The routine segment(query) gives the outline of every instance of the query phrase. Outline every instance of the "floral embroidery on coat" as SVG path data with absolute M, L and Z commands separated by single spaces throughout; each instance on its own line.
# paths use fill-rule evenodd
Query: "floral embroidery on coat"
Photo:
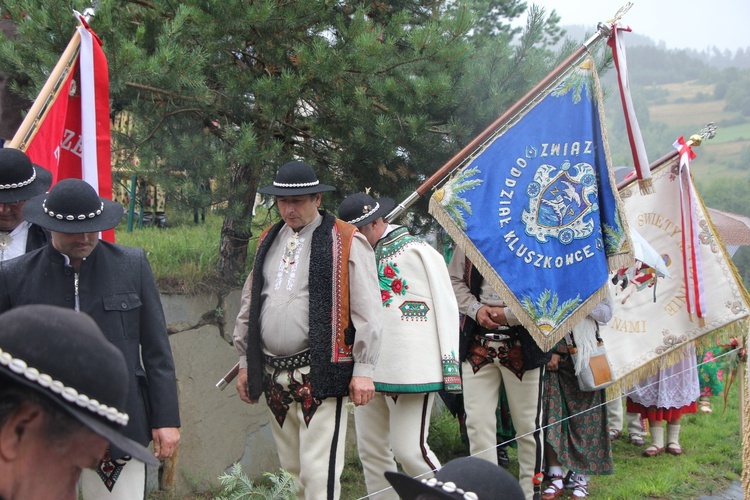
M 383 307 L 390 307 L 394 297 L 400 295 L 405 295 L 408 288 L 407 281 L 400 277 L 400 272 L 396 263 L 392 262 L 380 264 L 378 270 L 381 293 L 381 299 Z

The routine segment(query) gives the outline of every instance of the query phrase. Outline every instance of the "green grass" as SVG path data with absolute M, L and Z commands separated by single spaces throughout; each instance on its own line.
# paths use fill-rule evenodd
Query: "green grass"
M 607 476 L 593 476 L 589 487 L 590 499 L 630 500 L 635 499 L 694 499 L 703 495 L 716 494 L 727 488 L 731 482 L 741 480 L 742 468 L 742 443 L 737 384 L 730 391 L 727 408 L 724 413 L 722 396 L 712 398 L 713 413 L 688 415 L 682 419 L 680 441 L 685 453 L 679 457 L 666 454 L 653 458 L 642 457 L 643 448 L 632 445 L 627 441 L 627 433 L 613 444 L 615 473 Z M 452 459 L 467 454 L 466 447 L 460 439 L 457 422 L 447 411 L 432 420 L 429 439 L 430 446 L 443 464 Z M 366 495 L 361 465 L 357 456 L 348 456 L 342 480 L 342 500 L 359 499 Z M 517 451 L 509 446 L 508 450 L 511 461 L 510 472 L 517 476 L 518 472 Z
M 629 444 L 625 435 L 614 443 L 613 452 L 615 474 L 604 476 L 593 476 L 589 487 L 590 499 L 630 500 L 636 498 L 665 499 L 692 499 L 708 494 L 715 494 L 727 488 L 731 481 L 740 481 L 742 470 L 742 441 L 740 430 L 737 384 L 731 390 L 726 412 L 722 413 L 723 403 L 722 396 L 712 398 L 714 413 L 689 415 L 682 419 L 680 442 L 684 449 L 684 455 L 677 457 L 667 454 L 654 458 L 641 457 L 642 448 Z M 446 412 L 432 424 L 430 439 L 432 447 L 434 434 L 438 434 L 440 443 L 452 438 L 453 449 L 436 451 L 442 462 L 464 454 L 465 450 L 457 435 L 457 422 Z M 517 476 L 516 449 L 508 448 L 511 459 L 510 472 Z M 444 435 L 452 428 L 454 438 Z
M 722 127 L 717 130 L 717 134 L 715 138 L 710 141 L 713 143 L 720 144 L 730 142 L 740 141 L 745 142 L 750 142 L 750 123 L 744 123 L 744 124 Z
M 116 243 L 124 245 L 145 248 L 160 291 L 170 293 L 181 293 L 188 294 L 213 291 L 223 291 L 228 287 L 220 278 L 218 270 L 220 241 L 223 217 L 220 213 L 210 211 L 206 215 L 205 222 L 195 225 L 191 214 L 173 213 L 167 212 L 167 228 L 145 227 L 128 233 L 126 222 L 121 223 L 116 230 Z M 254 254 L 257 238 L 262 228 L 276 221 L 268 219 L 265 208 L 257 207 L 258 214 L 254 219 L 253 233 L 248 246 L 248 264 L 244 275 L 238 278 L 236 286 L 241 286 L 250 268 L 249 264 Z
M 641 457 L 642 448 L 629 444 L 625 435 L 614 443 L 613 451 L 615 474 L 604 476 L 593 476 L 589 487 L 590 499 L 630 500 L 635 498 L 662 499 L 694 499 L 706 494 L 716 494 L 727 488 L 731 482 L 740 480 L 742 471 L 742 450 L 737 389 L 736 384 L 731 391 L 726 411 L 722 412 L 723 404 L 722 397 L 718 396 L 712 399 L 714 414 L 691 414 L 682 419 L 680 442 L 684 449 L 684 455 L 677 457 L 667 454 L 654 458 Z M 459 436 L 457 421 L 447 411 L 432 421 L 430 432 L 429 443 L 442 463 L 466 454 L 466 448 Z M 361 466 L 356 456 L 348 456 L 342 480 L 342 499 L 361 498 L 366 495 Z M 509 470 L 514 476 L 518 474 L 517 451 L 508 447 L 511 464 Z
M 613 452 L 615 463 L 615 475 L 594 477 L 590 491 L 593 498 L 612 499 L 650 498 L 661 499 L 673 498 L 688 499 L 708 494 L 716 494 L 724 489 L 733 481 L 740 480 L 742 469 L 742 441 L 740 430 L 737 389 L 735 385 L 732 389 L 726 412 L 722 412 L 723 402 L 721 397 L 714 397 L 712 401 L 714 412 L 710 414 L 693 414 L 682 418 L 680 442 L 684 450 L 683 456 L 677 457 L 667 454 L 652 458 L 641 457 L 642 448 L 631 445 L 627 440 L 622 438 L 614 443 Z
M 592 476 L 589 488 L 590 498 L 594 500 L 621 500 L 644 499 L 662 500 L 673 499 L 690 500 L 704 495 L 717 494 L 727 488 L 731 482 L 741 480 L 742 466 L 742 444 L 737 383 L 731 390 L 726 411 L 722 413 L 723 401 L 720 395 L 712 399 L 714 413 L 690 415 L 682 418 L 680 442 L 684 450 L 683 456 L 677 457 L 667 454 L 652 458 L 641 457 L 642 448 L 629 444 L 626 433 L 612 445 L 616 473 L 606 476 Z M 429 439 L 430 446 L 443 464 L 454 458 L 466 455 L 466 448 L 460 438 L 457 421 L 446 411 L 432 421 Z M 350 453 L 346 458 L 345 468 L 341 478 L 342 489 L 341 500 L 351 500 L 365 497 L 366 493 L 361 464 L 356 454 Z M 516 449 L 508 447 L 511 464 L 508 471 L 517 476 L 518 466 Z M 173 498 L 158 492 L 148 494 L 150 500 Z M 210 494 L 180 497 L 186 500 L 195 500 L 211 498 Z
M 191 222 L 181 223 L 176 227 L 161 229 L 154 227 L 146 227 L 127 233 L 125 223 L 121 224 L 116 231 L 116 239 L 117 243 L 129 246 L 141 247 L 145 249 L 160 290 L 169 292 L 192 293 L 215 289 L 218 284 L 217 272 L 222 219 L 215 215 L 207 215 L 205 224 L 195 225 Z M 171 224 L 168 213 L 167 222 Z

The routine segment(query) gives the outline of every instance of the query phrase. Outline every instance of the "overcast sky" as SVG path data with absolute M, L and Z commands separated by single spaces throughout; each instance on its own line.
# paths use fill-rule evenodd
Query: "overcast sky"
M 733 53 L 739 48 L 747 49 L 750 45 L 750 0 L 634 0 L 631 8 L 621 21 L 636 33 L 647 36 L 657 42 L 663 41 L 667 48 L 673 49 L 688 48 L 702 50 L 715 46 L 722 50 L 728 49 Z M 610 20 L 622 6 L 628 3 L 627 0 L 526 0 L 528 6 L 534 4 L 544 7 L 549 13 L 553 8 L 562 17 L 561 24 L 583 25 L 589 33 L 594 31 L 598 22 Z

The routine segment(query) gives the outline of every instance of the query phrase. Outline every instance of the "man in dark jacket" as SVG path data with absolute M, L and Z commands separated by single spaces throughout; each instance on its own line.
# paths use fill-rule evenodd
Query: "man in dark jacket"
M 49 238 L 48 233 L 41 227 L 25 220 L 22 210 L 26 200 L 44 193 L 49 189 L 52 179 L 52 173 L 38 165 L 33 164 L 27 155 L 20 150 L 9 148 L 0 148 L 0 261 L 5 261 L 46 245 Z
M 115 227 L 124 214 L 121 205 L 97 196 L 92 187 L 79 179 L 66 179 L 56 184 L 49 193 L 29 200 L 22 209 L 26 219 L 50 231 L 51 240 L 49 245 L 2 264 L 0 268 L 0 312 L 26 304 L 47 304 L 69 308 L 91 315 L 108 339 L 124 354 L 130 373 L 127 409 L 130 419 L 123 434 L 145 446 L 153 439 L 155 455 L 160 459 L 171 456 L 179 442 L 179 417 L 174 366 L 159 295 L 151 270 L 143 250 L 111 244 L 98 239 L 98 232 Z M 145 464 L 132 459 L 113 444 L 97 471 L 83 477 L 82 490 L 85 498 L 106 498 L 124 490 L 127 498 L 143 498 L 145 491 Z

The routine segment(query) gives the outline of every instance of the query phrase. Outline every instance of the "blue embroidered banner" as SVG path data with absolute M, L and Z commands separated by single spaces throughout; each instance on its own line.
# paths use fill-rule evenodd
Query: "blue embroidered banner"
M 430 212 L 442 225 L 524 325 L 543 349 L 549 349 L 606 295 L 609 270 L 631 264 L 626 222 L 621 218 L 621 204 L 611 175 L 598 79 L 592 64 L 584 64 L 570 71 L 556 87 L 550 89 L 529 109 L 474 152 L 463 167 L 430 199 Z

